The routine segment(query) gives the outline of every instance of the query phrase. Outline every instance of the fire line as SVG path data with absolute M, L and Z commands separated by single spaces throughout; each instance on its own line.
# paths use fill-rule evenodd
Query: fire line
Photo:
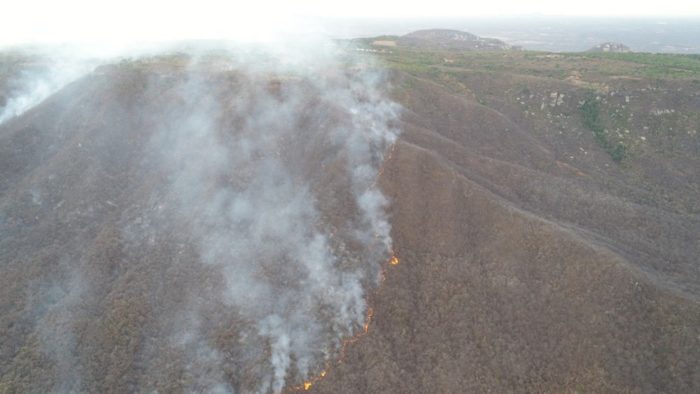
M 374 315 L 374 309 L 370 306 L 368 306 L 364 324 L 362 331 L 349 338 L 343 340 L 338 356 L 334 361 L 327 361 L 323 370 L 317 375 L 305 381 L 300 385 L 291 388 L 291 392 L 307 391 L 311 389 L 314 385 L 325 377 L 329 369 L 335 364 L 342 364 L 345 358 L 347 347 L 357 341 L 362 337 L 368 334 L 371 322 Z M 379 274 L 380 284 L 374 291 L 376 292 L 384 282 L 387 266 L 399 266 L 400 260 L 392 249 L 391 257 L 385 265 L 381 269 Z M 386 163 L 392 158 L 396 144 L 393 144 L 390 148 L 387 156 L 383 164 L 380 168 L 374 181 L 372 187 L 376 186 L 380 176 L 384 173 Z M 371 295 L 368 299 L 368 304 L 371 297 Z
M 374 310 L 372 307 L 368 307 L 366 316 L 362 331 L 349 338 L 345 339 L 342 343 L 339 353 L 339 355 L 336 359 L 334 364 L 342 364 L 345 358 L 347 348 L 349 345 L 354 343 L 367 334 L 368 334 L 371 321 L 374 315 Z M 307 391 L 311 389 L 313 385 L 323 379 L 326 376 L 328 368 L 332 367 L 333 362 L 327 362 L 325 368 L 317 375 L 305 381 L 300 385 L 291 388 L 291 391 L 295 392 L 302 391 Z M 389 265 L 394 266 L 398 265 L 400 261 L 396 254 L 392 252 L 392 256 L 388 261 Z M 381 276 L 383 277 L 387 266 L 382 268 Z

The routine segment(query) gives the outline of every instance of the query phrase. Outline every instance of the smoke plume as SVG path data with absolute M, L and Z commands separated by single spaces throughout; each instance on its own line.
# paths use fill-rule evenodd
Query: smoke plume
M 255 46 L 191 43 L 153 51 L 126 52 L 97 61 L 43 60 L 40 68 L 26 67 L 9 80 L 0 128 L 5 140 L 33 147 L 29 151 L 6 156 L 7 168 L 17 169 L 6 175 L 6 203 L 0 207 L 0 230 L 6 231 L 7 267 L 20 267 L 41 239 L 47 247 L 34 259 L 52 270 L 5 269 L 16 275 L 26 275 L 47 295 L 46 300 L 24 296 L 37 290 L 9 289 L 17 316 L 24 316 L 8 335 L 7 342 L 37 344 L 18 356 L 25 362 L 41 361 L 42 369 L 33 369 L 41 382 L 22 387 L 39 391 L 101 391 L 106 389 L 205 392 L 277 393 L 319 373 L 327 362 L 337 357 L 344 340 L 363 330 L 368 312 L 367 292 L 379 284 L 380 270 L 392 253 L 389 221 L 385 212 L 389 202 L 375 184 L 386 153 L 397 137 L 398 106 L 385 96 L 388 80 L 371 60 L 328 42 L 315 41 Z M 9 181 L 22 174 L 33 177 L 29 195 Z M 23 370 L 14 368 L 3 377 L 14 383 Z M 31 170 L 42 159 L 58 164 Z
M 0 105 L 0 124 L 12 118 L 19 116 L 44 100 L 71 82 L 86 74 L 96 66 L 98 62 L 95 58 L 76 57 L 63 52 L 48 52 L 44 50 L 25 52 L 20 51 L 11 55 L 21 58 L 21 62 L 29 65 L 9 72 L 0 83 L 2 95 Z
M 207 74 L 207 61 L 193 61 L 172 89 L 172 94 L 182 99 L 161 117 L 169 120 L 152 141 L 155 150 L 159 151 L 171 184 L 167 200 L 174 204 L 175 222 L 187 228 L 196 243 L 203 263 L 220 269 L 226 284 L 218 295 L 235 312 L 246 334 L 239 353 L 262 353 L 264 360 L 251 372 L 258 377 L 253 387 L 238 387 L 243 392 L 280 392 L 286 384 L 295 383 L 317 371 L 324 361 L 335 356 L 342 340 L 363 327 L 367 310 L 365 291 L 377 283 L 380 266 L 391 254 L 390 226 L 383 210 L 389 202 L 374 184 L 386 150 L 394 141 L 398 132 L 392 125 L 397 115 L 397 106 L 382 95 L 382 75 L 365 63 L 350 64 L 351 58 L 342 58 L 330 47 L 322 53 L 314 50 L 313 55 L 268 53 L 234 55 L 220 64 L 224 71 L 216 75 Z

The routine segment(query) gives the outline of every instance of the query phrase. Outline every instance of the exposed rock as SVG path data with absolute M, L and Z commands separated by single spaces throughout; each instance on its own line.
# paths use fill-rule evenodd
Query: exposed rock
M 630 48 L 625 45 L 621 43 L 609 42 L 599 44 L 588 50 L 588 52 L 624 53 L 632 52 Z

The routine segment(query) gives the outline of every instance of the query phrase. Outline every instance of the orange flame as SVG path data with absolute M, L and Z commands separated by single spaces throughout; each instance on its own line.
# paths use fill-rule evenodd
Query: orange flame
M 306 381 L 301 385 L 294 388 L 292 389 L 295 391 L 299 391 L 301 390 L 306 391 L 310 390 L 313 385 L 317 382 L 324 378 L 326 374 L 326 370 L 324 370 L 319 373 L 319 375 L 314 377 L 307 381 Z
M 399 264 L 400 262 L 400 260 L 394 254 L 389 261 L 390 265 L 395 266 Z
M 363 324 L 363 329 L 364 333 L 367 333 L 369 329 L 369 325 L 373 316 L 374 312 L 372 308 L 370 307 L 368 310 L 364 325 Z

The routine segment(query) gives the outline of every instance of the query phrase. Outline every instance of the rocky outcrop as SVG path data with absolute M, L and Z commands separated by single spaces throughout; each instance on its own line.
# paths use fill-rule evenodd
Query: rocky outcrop
M 588 50 L 588 52 L 594 52 L 617 53 L 628 53 L 633 51 L 625 45 L 621 43 L 609 42 L 599 44 Z

